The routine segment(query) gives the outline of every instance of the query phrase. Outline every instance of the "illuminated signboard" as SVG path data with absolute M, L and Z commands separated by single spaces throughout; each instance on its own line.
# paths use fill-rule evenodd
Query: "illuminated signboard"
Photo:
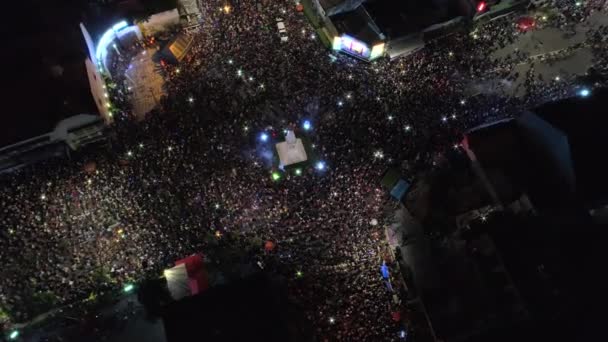
M 370 58 L 372 60 L 377 58 L 383 55 L 385 47 L 385 43 L 380 43 L 373 46 L 371 51 Z
M 333 47 L 334 50 L 339 50 L 362 58 L 369 59 L 371 53 L 369 48 L 366 44 L 346 35 L 342 35 L 344 36 L 334 38 Z

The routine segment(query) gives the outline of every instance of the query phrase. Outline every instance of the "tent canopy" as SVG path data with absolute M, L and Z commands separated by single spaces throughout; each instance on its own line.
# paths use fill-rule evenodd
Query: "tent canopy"
M 163 57 L 167 59 L 169 62 L 176 63 L 181 62 L 188 52 L 191 46 L 193 41 L 192 37 L 186 34 L 180 34 L 173 39 L 170 43 L 166 45 L 162 52 Z

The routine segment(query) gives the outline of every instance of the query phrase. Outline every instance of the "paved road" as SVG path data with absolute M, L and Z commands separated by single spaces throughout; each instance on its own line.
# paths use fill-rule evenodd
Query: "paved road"
M 148 49 L 133 58 L 129 67 L 125 73 L 132 89 L 132 96 L 133 114 L 139 119 L 143 119 L 144 115 L 153 109 L 159 102 L 164 93 L 163 87 L 164 83 L 164 79 L 155 69 L 159 66 L 152 60 L 152 56 L 158 51 L 154 49 Z
M 567 34 L 565 30 L 553 27 L 548 27 L 536 30 L 520 35 L 515 42 L 494 52 L 490 57 L 496 59 L 503 58 L 516 49 L 535 57 L 546 55 L 572 47 L 585 41 L 586 34 L 590 29 L 603 25 L 608 25 L 608 14 L 596 12 L 584 22 L 574 26 L 574 34 Z M 574 50 L 565 57 L 550 63 L 535 61 L 534 66 L 534 74 L 536 78 L 540 75 L 546 80 L 584 74 L 592 64 L 593 56 L 591 49 L 583 47 Z M 512 73 L 519 72 L 519 78 L 512 82 L 504 80 L 492 80 L 482 84 L 477 84 L 473 86 L 480 91 L 491 92 L 499 91 L 512 96 L 521 96 L 525 94 L 524 82 L 526 73 L 531 69 L 532 60 L 518 64 L 513 68 Z

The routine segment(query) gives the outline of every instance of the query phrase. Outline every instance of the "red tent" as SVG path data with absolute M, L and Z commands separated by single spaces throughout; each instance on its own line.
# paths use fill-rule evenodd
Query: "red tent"
M 187 296 L 195 295 L 209 288 L 207 272 L 205 268 L 202 255 L 196 254 L 177 261 L 176 260 L 175 267 L 165 270 L 165 274 L 170 292 L 173 298 L 177 300 Z

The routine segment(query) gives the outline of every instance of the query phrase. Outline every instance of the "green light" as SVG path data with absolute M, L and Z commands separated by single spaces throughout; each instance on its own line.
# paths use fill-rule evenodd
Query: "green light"
M 20 334 L 19 331 L 15 330 L 10 333 L 9 338 L 13 340 L 17 338 L 19 335 Z
M 302 174 L 302 170 L 300 169 L 296 169 L 295 172 L 296 175 L 300 176 Z
M 302 271 L 297 271 L 296 273 L 296 277 L 299 278 L 301 278 L 303 275 Z
M 134 289 L 134 285 L 132 284 L 128 284 L 124 286 L 123 290 L 125 293 L 129 293 L 130 292 Z
M 278 181 L 281 177 L 281 175 L 277 172 L 273 172 L 272 174 L 272 178 L 274 181 Z

